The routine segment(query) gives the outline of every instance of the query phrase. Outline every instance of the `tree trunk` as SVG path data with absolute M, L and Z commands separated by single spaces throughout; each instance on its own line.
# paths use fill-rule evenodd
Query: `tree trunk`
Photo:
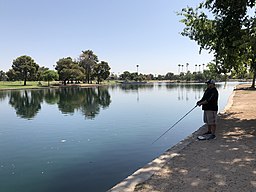
M 24 86 L 26 86 L 26 83 L 27 79 L 25 77 L 24 82 Z
M 255 88 L 255 84 L 256 76 L 256 70 L 254 70 L 252 83 L 251 88 Z
M 252 64 L 253 68 L 252 66 L 253 74 L 253 78 L 251 88 L 255 88 L 255 84 L 256 74 L 256 54 L 255 57 L 254 56 L 252 63 L 253 61 L 253 66 Z

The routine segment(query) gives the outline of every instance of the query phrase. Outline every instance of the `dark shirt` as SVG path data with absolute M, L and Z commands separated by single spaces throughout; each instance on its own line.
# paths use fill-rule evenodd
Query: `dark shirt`
M 202 110 L 218 111 L 218 92 L 216 88 L 214 87 L 212 88 L 208 88 L 206 89 L 202 98 L 199 102 L 207 100 L 207 104 L 203 104 L 202 106 Z

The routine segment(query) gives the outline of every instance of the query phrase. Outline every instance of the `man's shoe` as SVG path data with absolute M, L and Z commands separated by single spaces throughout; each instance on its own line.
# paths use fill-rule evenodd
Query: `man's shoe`
M 211 134 L 207 139 L 207 140 L 216 139 L 216 136 L 213 134 Z
M 209 131 L 206 132 L 202 135 L 207 135 L 212 133 Z

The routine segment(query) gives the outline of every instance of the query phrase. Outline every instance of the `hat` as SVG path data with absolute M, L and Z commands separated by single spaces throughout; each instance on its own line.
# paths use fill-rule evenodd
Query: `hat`
M 209 79 L 211 80 L 209 80 L 204 83 L 209 84 L 215 84 L 215 80 Z

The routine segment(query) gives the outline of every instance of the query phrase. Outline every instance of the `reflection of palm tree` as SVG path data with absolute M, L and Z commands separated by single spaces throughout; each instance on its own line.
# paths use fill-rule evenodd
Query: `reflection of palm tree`
M 184 94 L 184 91 L 183 93 L 184 88 L 182 87 L 181 91 L 182 89 L 182 100 L 184 100 L 184 96 L 183 98 Z
M 181 99 L 180 94 L 180 87 L 178 87 L 178 100 L 180 100 Z
M 110 105 L 111 101 L 111 97 L 109 93 L 107 88 L 101 87 L 96 88 L 98 89 L 97 95 L 99 102 L 100 105 L 104 108 L 106 108 Z

